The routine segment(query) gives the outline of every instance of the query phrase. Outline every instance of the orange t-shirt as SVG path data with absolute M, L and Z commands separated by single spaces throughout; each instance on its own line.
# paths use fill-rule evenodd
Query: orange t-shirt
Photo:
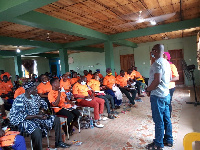
M 48 82 L 45 84 L 41 82 L 37 87 L 38 93 L 40 94 L 44 94 L 50 92 L 52 90 L 52 86 L 51 86 L 50 82 Z
M 63 108 L 71 108 L 71 104 L 66 104 L 65 101 L 66 96 L 65 92 L 61 92 L 60 101 L 58 105 L 59 108 L 54 108 L 54 112 L 58 112 L 59 111 Z M 48 99 L 51 104 L 56 101 L 56 100 L 58 96 L 58 91 L 52 90 L 48 93 Z
M 99 78 L 103 78 L 103 75 L 100 73 L 98 74 Z
M 143 78 L 141 74 L 139 73 L 141 72 L 135 71 L 136 75 L 134 75 L 138 78 L 139 76 L 139 78 Z
M 72 91 L 73 95 L 77 94 L 78 95 L 84 96 L 88 96 L 89 87 L 88 89 L 87 85 L 81 85 L 81 84 L 77 82 L 73 87 Z M 79 102 L 83 99 L 79 99 L 77 101 Z
M 115 71 L 115 77 L 119 76 L 118 75 Z
M 112 86 L 115 84 L 116 80 L 116 79 L 113 75 L 109 76 L 108 75 L 106 76 L 105 77 L 103 81 L 103 85 L 105 85 L 109 88 L 112 89 Z
M 170 66 L 172 73 L 172 78 L 175 77 L 179 76 L 176 66 L 174 64 L 170 64 Z M 175 87 L 175 82 L 170 82 L 169 87 L 169 89 L 171 89 Z
M 67 79 L 67 80 L 65 83 L 62 78 L 60 81 L 60 88 L 62 88 L 62 87 L 66 90 L 72 89 L 71 88 L 70 79 Z
M 71 86 L 72 85 L 76 83 L 79 79 L 81 77 L 76 77 L 78 78 L 72 78 L 70 81 Z
M 118 75 L 116 79 L 116 83 L 120 85 L 122 87 L 123 87 L 127 86 L 127 82 L 128 78 L 126 76 L 122 77 L 123 76 Z
M 100 82 L 98 80 L 92 79 L 87 83 L 88 87 L 89 85 L 93 91 L 100 91 Z
M 86 75 L 88 76 L 84 76 L 87 78 L 87 82 L 88 82 L 92 79 L 92 75 L 90 74 Z
M 15 92 L 14 94 L 14 98 L 15 98 L 20 95 L 24 93 L 25 93 L 25 89 L 23 87 L 19 87 Z
M 3 81 L 3 76 L 6 75 L 7 75 L 7 76 L 9 79 L 11 75 L 7 72 L 3 72 L 5 73 L 1 74 L 1 76 L 0 76 Z
M 130 79 L 135 79 L 136 76 L 136 72 L 137 71 L 133 70 L 130 76 L 132 78 Z
M 0 91 L 1 95 L 2 93 L 6 94 L 11 91 L 12 91 L 13 85 L 12 83 L 8 81 L 7 83 L 3 82 L 0 84 Z

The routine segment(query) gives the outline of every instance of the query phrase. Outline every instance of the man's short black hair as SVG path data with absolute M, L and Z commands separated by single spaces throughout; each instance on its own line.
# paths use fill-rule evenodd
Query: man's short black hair
M 57 78 L 52 78 L 50 81 L 51 86 L 56 80 L 60 80 Z

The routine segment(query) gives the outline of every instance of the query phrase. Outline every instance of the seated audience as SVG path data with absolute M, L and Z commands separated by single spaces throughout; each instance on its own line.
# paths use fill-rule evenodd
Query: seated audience
M 101 89 L 102 91 L 102 87 L 100 87 L 100 85 L 99 78 L 100 80 L 98 73 L 95 73 L 94 78 L 95 79 L 91 79 L 87 84 L 94 92 L 97 92 L 97 97 L 101 98 L 105 100 L 105 103 L 107 108 L 108 118 L 110 119 L 114 119 L 114 116 L 111 115 L 110 106 L 110 102 L 111 104 L 112 112 L 114 115 L 114 109 L 115 107 L 113 97 L 110 95 L 102 93 L 98 93 Z
M 19 135 L 20 133 L 16 131 L 10 131 L 9 132 L 8 127 L 9 129 L 8 124 L 4 124 L 4 120 L 6 117 L 6 115 L 4 107 L 4 102 L 0 97 L 0 115 L 1 113 L 0 118 L 0 150 L 5 149 L 9 148 L 7 147 L 12 147 L 12 149 L 17 150 L 26 150 L 26 145 L 25 140 L 23 136 Z
M 137 93 L 137 90 L 133 89 L 129 89 L 131 88 L 127 87 L 127 83 L 128 81 L 130 86 L 130 82 L 128 80 L 127 76 L 125 76 L 125 73 L 122 69 L 120 72 L 120 76 L 119 74 L 116 79 L 116 83 L 120 89 L 122 93 L 124 93 L 129 100 L 130 101 L 130 105 L 128 106 L 136 106 L 135 102 L 134 101 L 135 98 Z
M 70 79 L 71 81 L 70 76 L 71 76 L 69 72 L 67 72 L 67 73 L 62 75 L 62 79 L 60 81 L 60 88 L 64 88 L 65 91 L 70 91 L 71 90 L 71 86 Z
M 114 102 L 116 106 L 115 108 L 120 108 L 120 107 L 122 100 L 122 95 L 120 96 L 119 94 L 118 98 L 116 94 L 115 96 L 116 90 L 115 92 L 116 88 L 115 88 L 113 92 L 113 87 L 115 87 L 116 79 L 112 74 L 112 72 L 111 68 L 107 68 L 106 71 L 107 75 L 104 77 L 103 84 L 104 85 L 106 90 L 105 91 L 106 93 L 112 96 L 113 96 Z M 121 91 L 120 92 L 121 94 Z
M 104 109 L 104 100 L 100 98 L 94 97 L 94 95 L 89 95 L 89 89 L 86 84 L 87 79 L 85 78 L 87 77 L 82 76 L 78 82 L 73 86 L 73 94 L 74 96 L 77 100 L 79 106 L 86 107 L 90 107 L 94 108 L 94 119 L 95 121 L 94 126 L 97 127 L 101 128 L 105 126 L 101 124 L 100 123 L 98 120 L 100 119 L 100 115 L 103 113 Z
M 35 84 L 32 82 L 27 82 L 23 87 L 25 90 L 25 94 L 20 95 L 16 98 L 10 111 L 10 121 L 13 125 L 18 126 L 19 130 L 32 135 L 31 136 L 31 137 L 33 145 L 33 149 L 36 150 L 42 150 L 42 135 L 47 134 L 48 130 L 52 129 L 52 127 L 54 127 L 55 133 L 55 147 L 68 148 L 70 145 L 67 144 L 62 142 L 61 133 L 60 119 L 57 117 L 53 116 L 49 116 L 45 114 L 45 109 L 46 111 L 48 107 L 46 102 L 42 100 L 40 96 L 38 95 L 37 94 L 37 90 Z
M 67 118 L 67 123 L 69 127 L 69 134 L 72 135 L 73 131 L 73 126 L 76 126 L 77 128 L 78 124 L 77 121 L 80 115 L 79 111 L 75 109 L 72 109 L 73 103 L 67 99 L 65 92 L 65 89 L 64 91 L 60 91 L 60 84 L 59 79 L 53 78 L 52 80 L 51 78 L 50 84 L 52 85 L 52 89 L 48 94 L 48 98 L 50 102 L 53 107 L 58 107 L 53 109 L 56 115 L 60 115 L 68 117 Z

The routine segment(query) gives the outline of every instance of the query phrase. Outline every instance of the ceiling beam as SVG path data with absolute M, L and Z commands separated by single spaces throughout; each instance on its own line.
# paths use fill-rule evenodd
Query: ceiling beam
M 100 44 L 104 42 L 101 40 L 94 40 L 88 39 L 86 40 L 77 41 L 73 42 L 67 43 L 63 45 L 63 48 L 68 48 L 66 49 L 72 48 L 81 47 L 91 45 Z
M 171 32 L 174 31 L 187 29 L 195 27 L 200 26 L 200 18 L 196 18 L 196 19 L 187 20 L 178 22 L 176 22 L 168 24 L 155 26 L 142 29 L 135 30 L 127 32 L 115 34 L 114 35 L 110 35 L 109 38 L 111 41 L 127 39 L 132 38 L 144 36 L 156 34 L 167 32 Z
M 1 50 L 0 53 L 1 56 L 16 56 L 18 54 L 16 52 L 12 51 Z
M 10 37 L 0 36 L 0 44 L 3 45 L 9 45 L 18 46 L 33 47 L 40 47 L 52 49 L 58 49 L 63 46 L 60 45 L 62 44 L 54 43 L 46 42 L 38 41 L 30 40 L 15 38 Z
M 71 50 L 82 51 L 91 52 L 104 52 L 104 49 L 102 48 L 88 47 L 77 47 L 75 48 L 70 49 L 72 48 L 68 49 Z
M 104 40 L 108 40 L 108 35 L 102 33 L 85 27 L 69 22 L 41 13 L 33 11 L 29 12 L 16 18 L 10 20 L 8 21 L 13 22 L 19 24 L 30 26 L 47 30 L 49 30 L 66 34 L 71 35 L 82 37 L 89 39 Z
M 28 57 L 31 56 L 31 57 L 34 56 L 42 57 L 51 58 L 55 58 L 59 57 L 59 54 L 43 53 L 39 54 L 35 54 L 29 55 L 23 55 Z
M 43 6 L 47 5 L 56 1 L 58 0 L 0 0 L 0 21 L 6 21 L 10 19 L 10 18 L 14 18 L 21 15 L 33 10 L 34 10 Z
M 113 41 L 113 43 L 123 46 L 124 46 L 130 47 L 135 48 L 139 46 L 135 43 L 125 40 L 116 40 L 118 41 Z
M 37 48 L 33 49 L 27 50 L 20 51 L 22 52 L 17 54 L 20 55 L 29 55 L 34 54 L 32 55 L 37 54 L 47 52 L 58 50 L 59 49 L 42 48 Z

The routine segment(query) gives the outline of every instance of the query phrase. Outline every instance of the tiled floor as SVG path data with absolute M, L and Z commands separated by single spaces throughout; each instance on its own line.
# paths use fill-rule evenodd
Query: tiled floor
M 66 141 L 71 144 L 73 140 L 78 140 L 84 143 L 80 146 L 72 145 L 70 150 L 135 150 L 144 149 L 144 146 L 153 140 L 154 136 L 154 125 L 151 116 L 151 111 L 149 99 L 148 97 L 142 98 L 142 102 L 138 102 L 138 108 L 131 108 L 131 111 L 126 113 L 127 114 L 121 113 L 119 115 L 120 117 L 113 120 L 101 121 L 105 126 L 101 129 L 96 128 L 92 129 L 87 129 L 81 130 L 80 134 L 76 128 L 74 135 L 69 138 L 71 139 Z M 183 139 L 184 135 L 190 132 L 200 132 L 200 116 L 199 118 L 200 110 L 200 106 L 195 107 L 192 105 L 186 104 L 185 101 L 194 101 L 193 90 L 192 88 L 177 88 L 174 94 L 173 101 L 173 110 L 172 119 L 173 127 L 174 145 L 172 148 L 166 147 L 163 149 L 168 150 L 183 150 Z M 52 137 L 50 137 L 50 147 L 54 147 L 54 135 L 53 130 L 51 133 Z M 200 145 L 197 141 L 194 145 L 194 150 L 200 150 Z M 28 148 L 30 148 L 30 138 L 26 138 Z M 46 137 L 43 140 L 43 146 L 47 147 Z M 199 95 L 198 98 L 200 100 Z M 122 108 L 124 107 L 122 104 Z M 118 110 L 119 112 L 122 110 Z

